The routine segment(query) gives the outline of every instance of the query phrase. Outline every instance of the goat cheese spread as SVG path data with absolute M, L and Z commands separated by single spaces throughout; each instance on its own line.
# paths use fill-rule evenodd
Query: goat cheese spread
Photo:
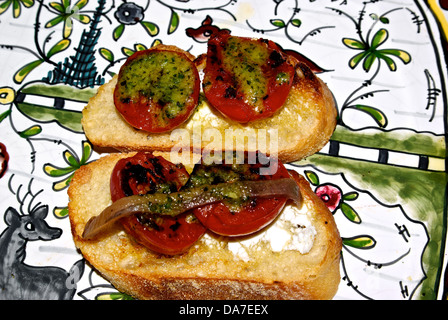
M 274 223 L 254 235 L 235 239 L 228 242 L 227 247 L 234 255 L 237 258 L 246 261 L 250 260 L 250 252 L 259 248 L 264 244 L 268 244 L 273 252 L 277 252 L 291 250 L 299 251 L 302 255 L 308 253 L 312 248 L 316 234 L 316 230 L 312 223 L 311 219 L 307 214 L 306 206 L 303 204 L 303 209 L 291 204 L 287 204 L 277 219 Z M 207 242 L 213 240 L 206 234 L 203 240 Z

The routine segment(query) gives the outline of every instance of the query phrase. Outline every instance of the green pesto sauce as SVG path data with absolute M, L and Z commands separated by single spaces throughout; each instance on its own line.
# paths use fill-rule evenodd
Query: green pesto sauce
M 222 183 L 211 185 L 207 185 L 191 188 L 185 188 L 178 192 L 166 194 L 160 193 L 147 194 L 139 196 L 139 201 L 146 202 L 144 207 L 139 207 L 136 209 L 142 218 L 147 218 L 153 215 L 163 215 L 176 216 L 198 206 L 215 203 L 217 201 L 222 201 L 236 206 L 249 200 L 251 189 L 244 180 L 233 183 Z
M 276 83 L 279 85 L 281 85 L 285 83 L 289 83 L 290 79 L 290 75 L 284 72 L 281 72 L 276 75 Z
M 191 66 L 191 62 L 176 53 L 168 51 L 151 51 L 146 55 L 142 55 L 134 59 L 121 71 L 118 85 L 119 92 L 122 102 L 130 101 L 147 104 L 154 103 L 159 105 L 162 111 L 161 115 L 167 119 L 171 119 L 185 110 L 185 107 L 194 91 L 195 79 L 195 73 Z
M 219 165 L 205 165 L 197 164 L 191 174 L 188 182 L 184 187 L 184 189 L 203 187 L 209 188 L 214 185 L 221 183 L 246 181 L 252 181 L 260 179 L 259 173 L 252 170 L 248 164 L 236 164 L 223 166 Z M 223 201 L 232 212 L 237 212 L 242 209 L 242 207 L 248 204 L 251 199 L 248 198 L 242 194 L 240 189 L 236 188 L 232 188 L 232 183 L 230 183 L 227 188 L 225 200 Z
M 263 73 L 262 66 L 265 65 L 269 57 L 269 52 L 265 44 L 255 41 L 249 41 L 241 39 L 237 37 L 230 37 L 226 46 L 223 51 L 223 65 L 225 69 L 230 71 L 234 75 L 240 90 L 242 91 L 246 98 L 248 103 L 253 104 L 262 111 L 263 105 L 263 99 L 267 94 L 268 80 Z

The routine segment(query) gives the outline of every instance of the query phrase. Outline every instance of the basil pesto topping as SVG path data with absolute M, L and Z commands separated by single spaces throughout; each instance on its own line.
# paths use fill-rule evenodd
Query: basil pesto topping
M 246 98 L 250 99 L 248 103 L 253 104 L 257 107 L 262 108 L 263 100 L 267 93 L 268 80 L 263 73 L 262 67 L 265 65 L 269 57 L 269 53 L 265 44 L 257 41 L 249 41 L 236 37 L 230 37 L 223 51 L 223 67 L 234 75 L 237 85 Z
M 229 183 L 228 194 L 234 196 L 227 196 L 223 201 L 232 212 L 237 212 L 240 210 L 252 200 L 245 195 L 241 194 L 241 190 L 237 187 L 231 188 L 233 182 L 265 180 L 264 176 L 260 175 L 258 167 L 257 169 L 248 164 L 218 165 L 212 165 L 196 164 L 188 182 L 183 188 L 185 191 L 191 188 L 204 187 L 208 189 L 211 186 L 222 183 Z M 205 193 L 208 190 L 204 190 Z
M 189 60 L 182 55 L 171 51 L 165 51 L 153 50 L 144 55 L 141 55 L 134 59 L 121 71 L 118 86 L 120 101 L 125 104 L 130 102 L 153 106 L 158 105 L 162 112 L 160 114 L 162 118 L 171 119 L 185 111 L 185 106 L 189 101 L 194 91 L 195 80 L 195 73 Z
M 268 48 L 265 42 L 235 37 L 230 37 L 226 45 L 223 50 L 223 67 L 227 70 L 231 72 L 236 82 L 235 85 L 244 95 L 247 103 L 254 105 L 257 111 L 262 113 L 264 108 L 263 101 L 268 97 L 269 75 L 272 69 L 281 66 L 285 61 L 281 54 Z M 278 74 L 274 75 L 276 84 L 281 85 L 290 81 L 290 75 L 286 72 L 279 71 Z M 235 88 L 230 87 L 226 92 L 226 95 L 230 96 Z

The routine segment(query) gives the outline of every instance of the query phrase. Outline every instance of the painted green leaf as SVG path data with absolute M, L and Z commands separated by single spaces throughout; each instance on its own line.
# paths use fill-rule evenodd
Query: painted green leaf
M 382 128 L 386 127 L 388 122 L 386 117 L 384 113 L 378 109 L 370 106 L 362 105 L 358 104 L 353 106 L 347 107 L 354 109 L 359 110 L 368 114 L 375 120 L 378 125 Z
M 58 182 L 55 182 L 53 185 L 53 190 L 56 191 L 61 191 L 65 189 L 69 186 L 71 180 L 74 174 L 73 174 L 68 177 Z
M 17 103 L 17 108 L 24 114 L 30 118 L 37 121 L 48 122 L 56 121 L 59 125 L 72 131 L 82 133 L 83 131 L 81 121 L 82 117 L 82 113 L 78 111 L 59 109 L 53 107 L 41 106 L 24 102 L 22 103 Z
M 58 16 L 54 18 L 47 22 L 45 26 L 46 28 L 50 28 L 58 24 L 64 20 L 64 18 L 61 14 L 61 16 Z
M 389 19 L 386 17 L 382 17 L 384 16 L 380 17 L 380 21 L 384 24 L 389 24 Z
M 357 199 L 359 195 L 357 192 L 349 192 L 351 193 L 347 193 L 343 195 L 342 199 L 346 201 L 352 201 Z
M 19 136 L 23 138 L 28 138 L 36 135 L 42 132 L 42 127 L 38 125 L 33 125 L 35 126 L 32 126 L 23 131 L 19 132 Z
M 83 146 L 82 157 L 80 161 L 81 164 L 86 164 L 88 160 L 92 154 L 93 150 L 92 145 L 87 141 L 83 141 Z
M 64 23 L 63 37 L 65 38 L 69 38 L 73 30 L 73 24 L 71 19 L 69 18 L 65 18 Z
M 151 48 L 158 45 L 162 44 L 162 41 L 159 39 L 155 39 L 151 45 Z
M 8 110 L 6 111 L 1 114 L 0 115 L 0 123 L 11 114 L 11 110 Z
M 142 25 L 149 35 L 154 36 L 155 36 L 159 33 L 159 29 L 157 25 L 153 23 L 145 21 L 141 21 L 141 25 Z
M 89 16 L 88 15 L 80 14 L 78 15 L 73 15 L 73 19 L 74 18 L 80 22 L 84 24 L 86 24 L 90 22 L 91 20 Z
M 19 1 L 15 0 L 14 2 L 13 0 L 13 14 L 14 18 L 18 18 L 20 15 L 21 9 Z
M 65 14 L 65 9 L 61 3 L 55 2 L 50 2 L 49 5 L 53 8 L 59 12 L 63 14 Z
M 359 41 L 355 39 L 347 38 L 343 38 L 343 44 L 352 49 L 355 49 L 360 50 L 365 49 L 365 44 L 360 41 Z
M 35 82 L 31 83 L 20 89 L 20 92 L 26 94 L 44 96 L 58 98 L 67 99 L 79 102 L 86 103 L 97 93 L 98 87 L 89 87 L 81 89 L 63 84 L 48 85 L 44 83 Z
M 168 30 L 168 34 L 172 34 L 178 28 L 179 22 L 179 18 L 178 14 L 174 11 L 172 11 L 171 18 L 170 17 L 170 22 Z
M 21 0 L 22 4 L 24 4 L 25 7 L 29 8 L 33 6 L 34 4 L 34 0 Z
M 59 52 L 63 51 L 68 48 L 71 42 L 69 39 L 64 39 L 60 41 L 51 48 L 47 55 L 49 58 L 55 54 Z
M 136 43 L 135 45 L 134 43 L 134 49 L 126 48 L 128 47 L 122 47 L 121 51 L 122 51 L 124 55 L 128 56 L 128 57 L 133 55 L 136 52 L 146 50 L 147 48 L 146 46 L 140 43 Z
M 113 33 L 113 39 L 116 41 L 121 37 L 123 33 L 125 28 L 123 24 L 118 25 L 114 30 Z
M 134 45 L 135 51 L 142 51 L 147 49 L 146 46 L 140 43 L 138 43 Z
M 293 19 L 292 21 L 291 19 L 291 24 L 296 27 L 300 27 L 302 23 L 300 19 Z
M 113 62 L 114 60 L 114 56 L 112 52 L 109 49 L 105 48 L 100 48 L 99 52 L 101 56 L 105 59 L 110 62 Z
M 307 178 L 310 182 L 312 184 L 316 186 L 319 185 L 319 179 L 317 175 L 312 171 L 305 170 L 307 171 L 304 172 Z
M 87 5 L 88 1 L 89 0 L 81 0 L 77 1 L 75 5 L 78 9 L 79 10 L 83 8 L 83 7 Z
M 270 21 L 272 25 L 276 26 L 277 27 L 285 27 L 285 22 L 281 19 L 271 19 Z
M 68 208 L 66 207 L 55 207 L 53 211 L 53 214 L 58 218 L 64 218 L 68 216 Z
M 66 150 L 63 154 L 63 156 L 65 160 L 67 163 L 68 164 L 73 167 L 79 167 L 79 160 L 76 155 L 74 155 L 68 150 Z
M 45 173 L 52 177 L 60 177 L 68 174 L 74 171 L 75 170 L 73 167 L 61 168 L 55 166 L 50 164 L 45 164 L 43 169 Z
M 1 14 L 6 11 L 9 7 L 11 3 L 10 1 L 4 1 L 4 2 L 0 4 L 0 14 Z
M 342 202 L 340 206 L 341 209 L 344 215 L 350 221 L 359 224 L 361 223 L 361 220 L 358 214 L 357 213 L 351 206 L 344 202 Z
M 382 49 L 384 50 L 379 50 L 378 52 L 382 57 L 385 55 L 392 55 L 396 57 L 397 57 L 403 61 L 403 63 L 407 64 L 411 61 L 411 57 L 410 54 L 403 50 L 393 49 Z
M 354 248 L 363 249 L 371 249 L 376 246 L 376 241 L 373 237 L 366 235 L 362 236 L 360 236 L 349 238 L 343 238 L 343 244 Z
M 125 55 L 129 57 L 133 55 L 135 51 L 131 49 L 124 47 L 123 46 L 122 51 Z
M 368 53 L 369 52 L 365 51 L 358 54 L 353 57 L 352 58 L 349 62 L 349 64 L 350 68 L 354 69 L 364 58 Z
M 397 69 L 396 63 L 395 63 L 393 59 L 385 55 L 382 55 L 378 53 L 378 57 L 384 61 L 388 66 L 391 71 L 396 71 Z
M 33 70 L 43 62 L 43 60 L 37 60 L 27 64 L 18 70 L 15 74 L 13 78 L 15 82 L 19 84 L 22 83 L 26 76 Z
M 118 292 L 114 293 L 116 292 L 112 293 L 105 293 L 101 294 L 96 297 L 97 300 L 132 300 L 134 299 L 130 296 L 123 293 Z
M 386 29 L 382 29 L 378 30 L 373 39 L 371 45 L 372 48 L 376 48 L 386 41 L 388 37 L 388 33 Z
M 376 59 L 377 58 L 375 54 L 374 53 L 370 53 L 364 58 L 363 69 L 367 72 L 368 72 L 372 66 Z

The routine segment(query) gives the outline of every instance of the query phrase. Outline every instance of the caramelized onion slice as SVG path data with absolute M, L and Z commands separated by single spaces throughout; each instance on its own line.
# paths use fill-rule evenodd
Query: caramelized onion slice
M 137 195 L 121 198 L 105 209 L 97 216 L 91 218 L 86 225 L 82 235 L 83 239 L 92 239 L 102 230 L 106 228 L 119 219 L 128 216 L 138 213 L 166 215 L 174 216 L 195 208 L 209 204 L 227 200 L 247 199 L 253 197 L 266 197 L 281 196 L 292 200 L 300 205 L 302 200 L 300 191 L 298 186 L 294 180 L 290 178 L 282 178 L 282 179 L 259 181 L 241 181 L 230 183 L 223 183 L 192 188 L 168 194 L 155 194 Z

